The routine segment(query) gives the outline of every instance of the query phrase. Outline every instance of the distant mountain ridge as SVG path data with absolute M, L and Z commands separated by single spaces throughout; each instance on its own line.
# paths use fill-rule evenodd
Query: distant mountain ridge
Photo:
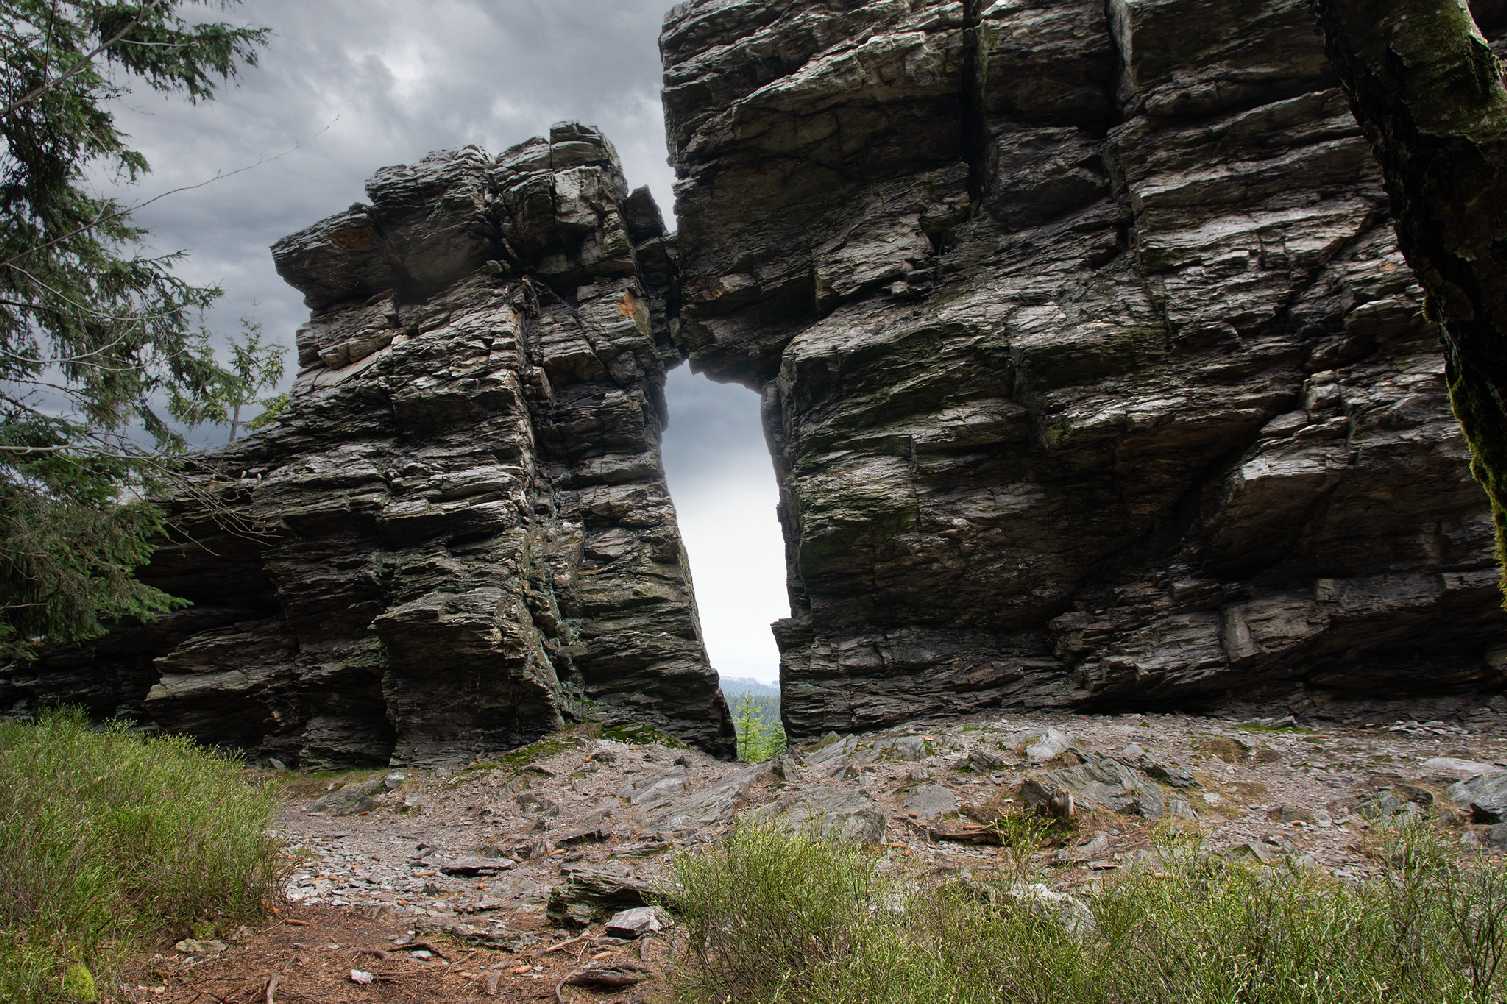
M 722 677 L 720 683 L 723 693 L 730 699 L 746 694 L 758 697 L 779 697 L 780 691 L 778 684 L 772 684 L 745 677 Z

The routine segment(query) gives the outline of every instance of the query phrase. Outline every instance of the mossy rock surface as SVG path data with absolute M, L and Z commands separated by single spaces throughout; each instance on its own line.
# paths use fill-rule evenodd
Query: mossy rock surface
M 520 771 L 530 765 L 581 745 L 581 738 L 575 735 L 556 734 L 546 737 L 491 759 L 477 762 L 468 766 L 461 771 L 461 775 L 482 771 L 501 770 Z
M 627 723 L 606 726 L 602 729 L 601 737 L 607 739 L 634 745 L 660 745 L 676 749 L 688 749 L 687 744 L 675 737 L 653 726 L 641 723 Z

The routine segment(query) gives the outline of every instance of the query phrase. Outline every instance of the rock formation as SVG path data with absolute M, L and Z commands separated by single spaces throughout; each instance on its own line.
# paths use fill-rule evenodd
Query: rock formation
M 1372 156 L 1329 72 L 1306 0 L 1215 3 L 1175 0 L 881 0 L 868 2 L 692 0 L 669 13 L 662 39 L 668 136 L 677 173 L 681 293 L 676 339 L 699 371 L 761 390 L 781 492 L 793 617 L 778 624 L 786 724 L 796 738 L 1003 703 L 1088 706 L 1190 703 L 1264 694 L 1364 695 L 1501 687 L 1504 659 L 1488 511 L 1446 400 L 1438 338 L 1396 244 Z M 1501 4 L 1477 12 L 1497 29 Z
M 0 675 L 0 709 L 61 697 L 217 742 L 250 747 L 299 765 L 452 760 L 520 744 L 583 717 L 653 725 L 721 755 L 732 751 L 730 718 L 703 648 L 687 565 L 657 451 L 664 420 L 664 361 L 673 358 L 665 315 L 675 266 L 660 215 L 646 189 L 629 194 L 612 147 L 593 129 L 569 124 L 493 158 L 474 147 L 379 171 L 366 185 L 371 205 L 357 205 L 273 246 L 278 272 L 303 293 L 314 317 L 297 335 L 300 371 L 286 417 L 277 427 L 206 460 L 190 488 L 174 501 L 182 539 L 158 552 L 145 577 L 195 605 L 152 626 Z
M 1329 72 L 1306 0 L 694 0 L 670 11 L 662 38 L 668 139 L 677 174 L 678 238 L 669 238 L 646 191 L 628 194 L 610 148 L 594 130 L 569 125 L 493 159 L 472 148 L 377 173 L 361 205 L 277 244 L 277 266 L 315 311 L 299 338 L 301 373 L 287 420 L 212 460 L 178 509 L 191 537 L 160 553 L 147 577 L 197 604 L 160 624 L 0 675 L 0 709 L 64 693 L 156 724 L 310 763 L 450 758 L 517 743 L 585 716 L 651 723 L 714 751 L 727 752 L 731 728 L 702 647 L 686 565 L 657 455 L 664 367 L 678 362 L 760 391 L 780 488 L 793 616 L 777 625 L 786 727 L 797 738 L 1003 704 L 1092 708 L 1501 690 L 1507 663 L 1488 512 L 1445 397 L 1439 341 L 1396 244 L 1371 154 Z M 1478 11 L 1489 30 L 1507 20 L 1496 2 Z

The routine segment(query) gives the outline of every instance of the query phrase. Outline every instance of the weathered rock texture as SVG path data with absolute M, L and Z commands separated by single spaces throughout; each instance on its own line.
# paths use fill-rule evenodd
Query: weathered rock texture
M 629 195 L 610 148 L 595 131 L 570 125 L 494 159 L 473 148 L 378 172 L 362 205 L 279 243 L 277 265 L 315 311 L 298 340 L 303 371 L 287 422 L 219 457 L 179 508 L 195 542 L 163 550 L 147 577 L 197 605 L 159 624 L 0 678 L 0 709 L 62 694 L 164 726 L 310 763 L 451 758 L 524 741 L 581 715 L 651 723 L 725 753 L 731 731 L 701 644 L 685 560 L 658 460 L 664 366 L 688 355 L 696 369 L 761 390 L 781 494 L 793 617 L 778 624 L 787 728 L 797 737 L 1002 704 L 1093 707 L 1257 700 L 1302 690 L 1310 699 L 1501 689 L 1507 664 L 1488 509 L 1446 398 L 1438 337 L 1396 244 L 1381 180 L 1327 63 L 1306 0 L 696 0 L 671 11 L 661 43 L 681 231 L 672 243 L 645 191 Z M 1494 30 L 1504 4 L 1480 12 Z
M 302 765 L 450 760 L 520 744 L 580 717 L 653 724 L 716 753 L 731 752 L 731 724 L 701 640 L 688 569 L 659 459 L 665 357 L 674 358 L 665 317 L 675 265 L 660 217 L 646 189 L 629 194 L 612 147 L 593 129 L 569 124 L 494 158 L 473 147 L 378 171 L 366 187 L 371 200 L 279 242 L 272 251 L 280 274 L 303 293 L 314 317 L 298 334 L 300 372 L 286 420 L 208 461 L 193 490 L 174 503 L 188 539 L 160 551 L 145 577 L 196 605 L 159 623 L 0 677 L 0 709 L 62 696 L 216 742 L 248 746 Z
M 797 737 L 994 704 L 1150 705 L 1294 691 L 1364 695 L 1501 687 L 1504 663 L 1489 514 L 1446 399 L 1438 337 L 1396 244 L 1380 179 L 1343 95 L 1331 78 L 1307 0 L 870 0 L 694 0 L 671 11 L 662 38 L 669 140 L 676 165 L 682 285 L 675 337 L 698 370 L 760 389 L 781 491 L 793 617 L 778 624 L 786 726 Z

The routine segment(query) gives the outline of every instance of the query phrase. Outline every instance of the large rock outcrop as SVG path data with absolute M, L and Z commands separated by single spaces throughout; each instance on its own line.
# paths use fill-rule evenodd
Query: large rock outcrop
M 144 577 L 195 605 L 158 623 L 0 675 L 0 709 L 61 697 L 216 742 L 246 746 L 302 765 L 453 760 L 526 742 L 576 719 L 649 723 L 721 755 L 732 751 L 730 718 L 702 644 L 687 565 L 659 457 L 665 359 L 675 359 L 665 318 L 675 264 L 660 216 L 646 189 L 629 194 L 613 149 L 594 129 L 567 124 L 494 158 L 473 147 L 378 171 L 366 186 L 372 205 L 356 205 L 274 245 L 275 265 L 314 311 L 297 340 L 301 368 L 286 417 L 270 430 L 204 461 L 191 486 L 173 502 L 181 539 L 159 551 Z
M 361 205 L 279 243 L 276 263 L 315 311 L 298 338 L 303 371 L 285 422 L 212 460 L 176 506 L 186 539 L 160 553 L 146 576 L 197 605 L 148 628 L 0 675 L 0 710 L 58 696 L 308 764 L 449 759 L 528 740 L 576 717 L 645 721 L 724 753 L 732 731 L 701 643 L 686 564 L 658 459 L 664 366 L 678 362 L 760 390 L 781 496 L 793 616 L 778 624 L 786 727 L 797 737 L 1001 705 L 1098 707 L 1500 691 L 1507 667 L 1489 514 L 1446 400 L 1438 338 L 1396 244 L 1371 154 L 1327 68 L 1306 0 L 694 0 L 670 11 L 662 38 L 667 129 L 677 175 L 678 238 L 669 238 L 646 191 L 628 194 L 610 147 L 594 130 L 569 125 L 493 159 L 472 148 L 377 173 Z M 1487 29 L 1502 27 L 1507 4 L 1480 6 Z
M 1438 337 L 1396 244 L 1372 156 L 1329 72 L 1306 0 L 874 0 L 870 2 L 694 0 L 670 11 L 662 37 L 668 136 L 676 169 L 682 285 L 675 337 L 698 370 L 760 390 L 781 492 L 793 617 L 778 624 L 786 726 L 797 737 L 997 704 L 1152 705 L 1287 693 L 1372 695 L 1501 687 L 1504 657 L 1488 511 L 1445 397 Z M 1500 3 L 1477 12 L 1495 29 Z

